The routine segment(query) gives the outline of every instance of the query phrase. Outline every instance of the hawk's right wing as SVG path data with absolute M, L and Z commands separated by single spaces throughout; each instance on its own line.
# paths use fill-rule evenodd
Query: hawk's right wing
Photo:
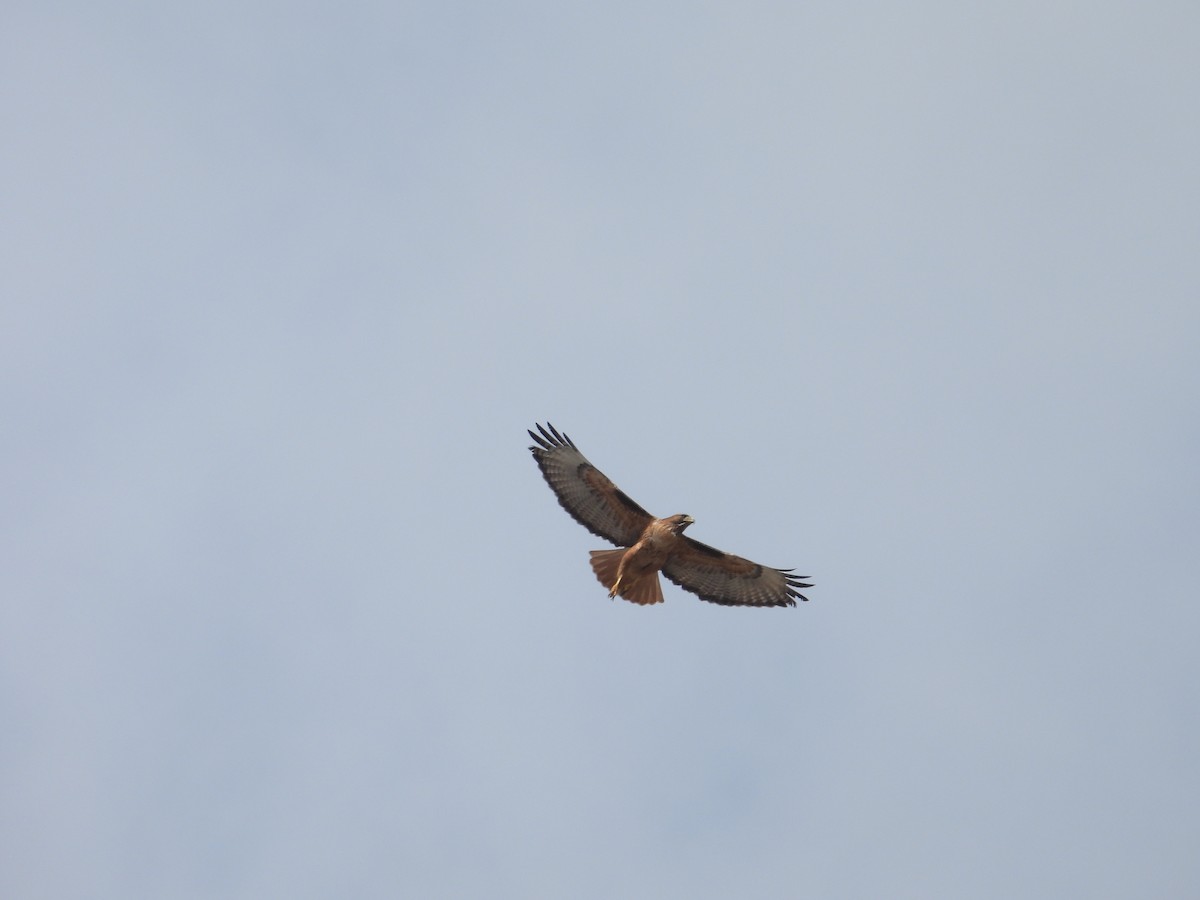
M 547 423 L 547 427 L 537 426 L 540 433 L 528 432 L 537 445 L 530 449 L 545 479 L 556 495 L 561 506 L 578 522 L 593 533 L 619 546 L 627 547 L 635 544 L 654 517 L 625 494 L 581 454 L 570 439 Z

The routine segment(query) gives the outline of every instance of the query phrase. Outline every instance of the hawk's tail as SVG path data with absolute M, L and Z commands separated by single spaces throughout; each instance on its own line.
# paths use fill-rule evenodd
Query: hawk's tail
M 649 605 L 664 602 L 657 571 L 652 570 L 643 573 L 630 581 L 627 575 L 617 595 L 631 602 L 641 605 Z M 611 591 L 617 579 L 621 560 L 628 548 L 619 548 L 612 550 L 590 551 L 592 567 L 599 581 Z

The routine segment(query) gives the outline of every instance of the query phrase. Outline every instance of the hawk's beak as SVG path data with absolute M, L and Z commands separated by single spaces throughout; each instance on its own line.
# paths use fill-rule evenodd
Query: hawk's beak
M 685 515 L 682 520 L 683 524 L 688 525 L 693 524 L 695 520 L 689 515 Z

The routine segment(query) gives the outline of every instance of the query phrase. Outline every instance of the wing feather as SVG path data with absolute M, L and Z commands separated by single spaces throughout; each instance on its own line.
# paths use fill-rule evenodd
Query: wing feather
M 792 575 L 792 570 L 767 567 L 716 549 L 684 535 L 679 545 L 661 571 L 673 583 L 707 601 L 723 605 L 768 607 L 795 606 L 795 599 L 808 600 L 798 589 L 813 586 L 802 580 L 808 576 Z
M 535 444 L 530 449 L 545 479 L 555 494 L 561 506 L 578 522 L 594 534 L 620 546 L 632 546 L 655 518 L 625 494 L 579 452 L 570 438 L 547 423 L 546 427 L 537 425 L 538 432 L 528 431 Z

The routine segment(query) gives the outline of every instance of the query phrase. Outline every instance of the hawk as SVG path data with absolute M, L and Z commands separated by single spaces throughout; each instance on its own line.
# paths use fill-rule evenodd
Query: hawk
M 590 532 L 617 545 L 619 549 L 590 551 L 591 567 L 612 598 L 619 596 L 640 606 L 660 603 L 664 600 L 657 572 L 661 571 L 670 581 L 706 601 L 727 606 L 795 607 L 795 599 L 808 600 L 798 589 L 812 587 L 789 569 L 773 569 L 724 552 L 682 534 L 695 520 L 682 513 L 658 520 L 635 502 L 586 459 L 571 440 L 548 423 L 546 428 L 537 424 L 538 433 L 528 431 L 536 445 L 529 447 L 544 477 L 565 510 Z

